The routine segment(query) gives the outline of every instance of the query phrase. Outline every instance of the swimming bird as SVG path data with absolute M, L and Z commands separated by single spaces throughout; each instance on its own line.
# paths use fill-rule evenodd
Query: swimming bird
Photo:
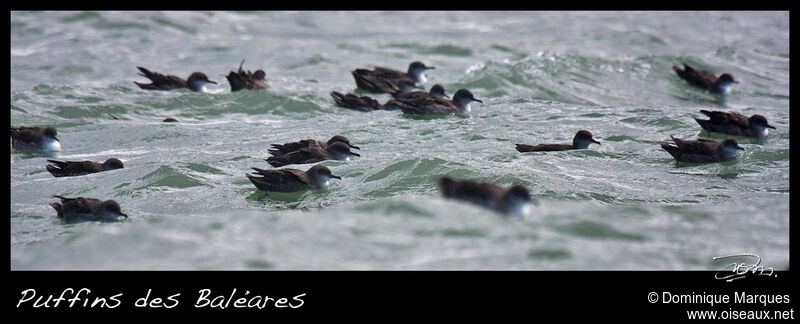
M 591 143 L 602 144 L 594 139 L 592 133 L 586 130 L 579 130 L 573 138 L 573 144 L 542 144 L 536 145 L 516 144 L 516 149 L 520 152 L 545 151 L 561 151 L 579 149 L 586 149 Z
M 419 98 L 425 98 L 430 96 L 442 98 L 449 99 L 445 92 L 445 88 L 440 84 L 436 84 L 428 91 L 410 91 L 391 93 L 392 97 L 396 99 L 402 99 L 409 100 Z
M 142 89 L 149 90 L 170 90 L 183 88 L 187 88 L 196 92 L 202 92 L 207 84 L 211 83 L 216 84 L 217 82 L 209 80 L 205 74 L 201 72 L 195 72 L 190 75 L 187 80 L 184 80 L 179 77 L 172 75 L 164 75 L 156 72 L 152 72 L 142 67 L 137 67 L 142 73 L 139 75 L 147 77 L 152 83 L 148 84 L 133 82 Z
M 678 162 L 701 163 L 720 162 L 729 160 L 735 158 L 738 150 L 744 150 L 735 138 L 728 138 L 720 142 L 709 139 L 701 138 L 697 140 L 682 140 L 672 136 L 671 137 L 675 144 L 674 146 L 670 143 L 662 144 L 661 147 L 673 156 L 676 160 L 676 166 Z
M 400 98 L 390 100 L 384 105 L 385 109 L 398 109 L 407 114 L 429 114 L 452 113 L 460 115 L 467 115 L 471 112 L 470 102 L 475 101 L 483 103 L 483 101 L 476 99 L 470 91 L 466 89 L 459 89 L 453 96 L 452 100 L 434 96 L 422 97 L 424 96 L 412 97 L 406 99 Z
M 728 94 L 730 91 L 730 86 L 735 83 L 740 83 L 735 80 L 731 74 L 724 73 L 717 78 L 713 73 L 706 71 L 693 68 L 687 64 L 683 64 L 685 69 L 681 70 L 678 66 L 673 66 L 673 70 L 678 74 L 678 76 L 685 80 L 692 85 L 706 90 L 712 93 L 719 94 Z
M 737 112 L 714 111 L 700 110 L 700 112 L 711 118 L 706 120 L 695 118 L 702 128 L 709 132 L 715 132 L 727 134 L 758 138 L 764 138 L 768 133 L 767 128 L 775 129 L 775 127 L 768 124 L 767 119 L 761 115 L 753 115 L 749 118 Z
M 396 110 L 398 106 L 391 106 L 388 108 L 381 104 L 376 100 L 368 96 L 358 96 L 351 93 L 344 94 L 334 91 L 330 93 L 331 95 L 338 106 L 366 112 L 377 110 Z M 445 92 L 444 87 L 439 84 L 435 84 L 429 91 L 396 92 L 391 94 L 395 98 L 409 100 L 423 98 L 430 96 L 444 98 L 448 98 Z
M 166 118 L 161 122 L 168 123 L 178 122 L 178 120 L 174 118 L 168 117 L 170 118 Z
M 418 60 L 410 64 L 407 72 L 399 71 L 382 67 L 375 67 L 374 70 L 358 69 L 351 71 L 358 88 L 374 93 L 393 93 L 403 91 L 408 91 L 414 88 L 418 88 L 415 83 L 425 83 L 427 80 L 424 73 L 427 70 L 436 68 L 432 66 L 426 66 Z
M 305 171 L 295 169 L 287 168 L 275 170 L 265 170 L 257 168 L 252 168 L 260 177 L 245 173 L 247 177 L 255 186 L 259 190 L 265 191 L 268 196 L 271 191 L 280 192 L 292 192 L 313 189 L 322 189 L 326 187 L 331 178 L 342 180 L 341 177 L 333 175 L 330 169 L 321 165 L 316 165 Z
M 15 127 L 11 126 L 10 129 L 11 144 L 12 148 L 26 150 L 34 150 L 44 152 L 61 150 L 61 146 L 60 142 L 56 136 L 58 131 L 52 127 L 41 128 L 43 127 L 31 127 L 21 126 Z
M 354 94 L 350 93 L 344 94 L 334 91 L 329 94 L 333 97 L 336 104 L 341 107 L 366 112 L 377 110 L 382 110 L 384 109 L 383 105 L 376 100 L 367 96 L 358 96 Z
M 57 195 L 52 196 L 60 199 L 62 203 L 49 203 L 57 212 L 57 216 L 69 222 L 75 221 L 117 220 L 122 217 L 129 218 L 126 214 L 122 213 L 120 206 L 116 201 L 112 200 L 101 201 L 97 199 L 80 197 L 74 198 L 67 198 Z
M 458 180 L 446 176 L 435 179 L 444 197 L 461 200 L 486 207 L 502 213 L 511 214 L 525 214 L 526 204 L 532 202 L 529 191 L 525 186 L 518 184 L 513 185 L 507 190 L 496 184 L 492 183 L 469 180 Z
M 108 158 L 105 162 L 101 163 L 90 161 L 65 161 L 47 160 L 53 164 L 46 165 L 46 169 L 55 177 L 73 176 L 78 176 L 93 173 L 123 168 L 124 166 L 121 160 L 114 158 Z
M 245 60 L 243 59 L 237 72 L 231 71 L 226 77 L 231 87 L 232 92 L 238 91 L 243 89 L 252 90 L 262 90 L 267 88 L 265 80 L 266 73 L 260 69 L 254 72 L 244 71 L 242 67 Z
M 307 139 L 295 142 L 280 144 L 271 144 L 272 149 L 268 150 L 270 154 L 275 156 L 287 154 L 305 148 L 312 146 L 318 146 L 324 148 L 331 144 L 338 142 L 343 143 L 354 149 L 360 149 L 358 146 L 352 145 L 347 137 L 340 135 L 335 135 L 326 142 L 324 142 L 314 139 Z
M 335 142 L 323 148 L 320 146 L 311 146 L 294 151 L 286 154 L 274 156 L 265 159 L 269 164 L 275 167 L 279 167 L 291 164 L 305 164 L 318 162 L 326 160 L 336 160 L 345 161 L 349 160 L 349 155 L 361 156 L 358 154 L 350 151 L 350 147 L 346 144 L 339 142 Z

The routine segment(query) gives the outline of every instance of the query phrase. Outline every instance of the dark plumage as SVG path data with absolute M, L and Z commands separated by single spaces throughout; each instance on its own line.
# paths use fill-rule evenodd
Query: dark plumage
M 374 93 L 392 93 L 404 91 L 409 91 L 410 89 L 417 88 L 416 83 L 423 83 L 427 80 L 424 75 L 425 70 L 432 69 L 436 67 L 429 67 L 420 62 L 416 61 L 410 64 L 407 72 L 403 72 L 391 69 L 376 66 L 374 70 L 360 69 L 356 69 L 351 72 L 358 88 Z
M 11 148 L 26 150 L 47 151 L 57 151 L 61 150 L 60 142 L 56 136 L 58 131 L 52 127 L 41 128 L 43 127 L 29 127 L 23 126 L 13 127 L 10 127 Z
M 280 192 L 292 192 L 313 189 L 322 189 L 326 187 L 328 182 L 331 178 L 342 179 L 338 176 L 332 175 L 330 169 L 321 165 L 316 165 L 304 172 L 300 170 L 287 168 L 275 170 L 265 170 L 257 168 L 253 168 L 258 176 L 246 174 L 249 180 L 260 190 L 265 191 L 268 196 L 271 191 Z
M 121 211 L 120 205 L 116 201 L 112 200 L 101 201 L 97 199 L 80 197 L 74 198 L 67 198 L 57 195 L 52 196 L 61 199 L 61 203 L 53 203 L 49 204 L 57 211 L 57 216 L 69 222 L 76 221 L 118 220 L 121 217 L 129 217 Z
M 671 143 L 662 144 L 661 147 L 673 156 L 677 162 L 702 163 L 719 162 L 729 160 L 735 158 L 738 150 L 745 150 L 738 145 L 738 141 L 734 138 L 728 138 L 721 142 L 708 139 L 701 138 L 697 140 L 681 140 L 671 135 L 672 139 L 676 145 L 670 145 Z
M 712 93 L 721 94 L 725 94 L 729 93 L 731 84 L 740 82 L 733 79 L 732 75 L 725 73 L 718 78 L 713 73 L 706 71 L 693 68 L 684 63 L 684 69 L 682 70 L 677 66 L 673 66 L 673 70 L 677 73 L 679 77 L 685 80 L 692 85 L 706 90 Z
M 515 213 L 520 214 L 524 213 L 525 204 L 531 202 L 529 190 L 525 187 L 518 184 L 511 187 L 507 190 L 498 185 L 491 183 L 468 180 L 457 180 L 446 176 L 436 179 L 436 181 L 444 197 L 461 200 L 480 205 L 504 213 Z
M 429 91 L 414 91 L 398 92 L 390 94 L 396 99 L 412 100 L 420 98 L 426 98 L 430 96 L 442 98 L 449 99 L 447 95 L 443 86 L 439 84 L 435 84 Z
M 542 144 L 536 145 L 516 144 L 516 149 L 520 152 L 545 151 L 561 151 L 579 149 L 586 149 L 591 143 L 602 144 L 594 139 L 592 133 L 586 130 L 579 130 L 573 138 L 573 144 Z
M 101 163 L 90 161 L 65 161 L 47 160 L 53 164 L 46 165 L 46 169 L 55 177 L 73 176 L 78 176 L 87 174 L 123 168 L 124 166 L 120 160 L 115 158 L 108 158 L 105 162 Z
M 483 103 L 481 100 L 475 98 L 469 90 L 465 89 L 459 89 L 453 96 L 452 100 L 447 99 L 435 96 L 411 96 L 404 98 L 399 97 L 388 101 L 383 107 L 388 110 L 393 109 L 398 109 L 407 114 L 433 114 L 452 113 L 460 115 L 466 115 L 471 111 L 470 102 L 475 101 Z
M 291 142 L 282 144 L 271 144 L 272 149 L 268 150 L 270 154 L 275 156 L 287 154 L 305 148 L 312 146 L 318 146 L 324 148 L 336 142 L 340 142 L 345 144 L 354 149 L 360 149 L 358 146 L 352 145 L 347 137 L 341 135 L 337 135 L 330 138 L 326 143 L 315 139 L 307 139 L 295 142 Z
M 737 112 L 714 111 L 700 110 L 700 112 L 711 118 L 707 120 L 696 118 L 695 119 L 701 127 L 709 132 L 716 132 L 731 135 L 736 135 L 757 138 L 764 138 L 768 133 L 767 128 L 775 129 L 775 127 L 768 124 L 767 119 L 761 115 L 753 115 L 749 118 Z
M 151 82 L 150 85 L 133 81 L 142 89 L 149 90 L 171 90 L 175 89 L 186 88 L 196 92 L 202 91 L 205 84 L 210 83 L 216 84 L 216 82 L 209 80 L 205 74 L 200 72 L 195 72 L 190 75 L 187 80 L 184 80 L 179 77 L 172 75 L 164 75 L 160 73 L 150 71 L 142 67 L 137 67 L 142 73 L 140 75 L 148 78 Z
M 395 110 L 400 108 L 391 104 L 388 108 L 369 96 L 358 96 L 351 93 L 343 94 L 334 91 L 330 93 L 338 106 L 351 109 L 367 112 L 377 110 Z M 426 91 L 404 91 L 392 93 L 392 95 L 395 99 L 406 100 L 421 100 L 431 96 L 442 98 L 447 98 L 443 86 L 436 84 L 431 88 L 430 92 Z
M 350 155 L 360 156 L 359 154 L 351 152 L 349 145 L 339 142 L 335 142 L 323 148 L 320 146 L 309 146 L 286 154 L 274 156 L 265 159 L 269 164 L 275 167 L 279 167 L 291 164 L 305 164 L 318 162 L 326 160 L 337 160 L 344 161 L 348 159 Z
M 352 93 L 342 94 L 333 90 L 330 94 L 338 106 L 365 112 L 384 109 L 383 105 L 382 105 L 376 100 L 367 96 L 358 96 Z
M 233 92 L 245 89 L 248 90 L 262 90 L 267 88 L 265 80 L 266 73 L 260 69 L 255 72 L 245 71 L 241 68 L 245 60 L 243 59 L 237 72 L 231 71 L 226 77 L 231 87 L 231 91 Z

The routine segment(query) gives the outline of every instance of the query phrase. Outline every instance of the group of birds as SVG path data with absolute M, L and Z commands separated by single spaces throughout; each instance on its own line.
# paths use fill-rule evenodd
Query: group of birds
M 406 114 L 447 114 L 466 115 L 471 112 L 470 102 L 481 102 L 467 89 L 458 89 L 450 100 L 441 84 L 436 84 L 427 92 L 419 85 L 428 81 L 425 72 L 436 68 L 417 61 L 411 63 L 406 72 L 380 67 L 353 70 L 352 74 L 358 89 L 372 93 L 389 93 L 392 98 L 382 105 L 376 99 L 351 93 L 344 94 L 334 91 L 330 94 L 338 106 L 365 112 L 380 110 L 399 110 Z M 529 190 L 519 183 L 507 189 L 493 183 L 443 176 L 435 179 L 444 197 L 461 200 L 484 206 L 503 213 L 520 214 L 532 201 Z M 352 156 L 361 156 L 350 149 L 361 150 L 342 135 L 336 135 L 325 141 L 310 139 L 281 144 L 272 144 L 268 151 L 271 156 L 265 160 L 275 168 L 295 164 L 309 164 L 329 160 L 347 161 Z M 317 164 L 305 171 L 289 168 L 267 170 L 253 167 L 253 174 L 244 173 L 256 188 L 265 192 L 289 192 L 325 188 L 331 179 L 340 179 L 328 167 Z M 660 145 L 679 162 L 701 163 L 726 161 L 736 157 L 738 151 L 743 149 L 732 136 L 720 142 L 709 139 L 682 140 L 672 136 L 673 142 Z M 710 119 L 694 119 L 707 131 L 762 139 L 768 134 L 767 128 L 773 128 L 762 115 L 745 116 L 736 112 L 700 110 Z M 114 219 L 128 216 L 121 212 L 119 204 L 112 200 L 101 201 L 97 199 L 80 197 L 68 198 L 56 195 L 62 202 L 51 204 L 59 217 L 68 221 Z M 55 127 L 21 127 L 11 127 L 11 146 L 16 149 L 43 151 L 58 151 L 62 148 Z M 186 88 L 192 91 L 203 92 L 207 84 L 217 84 L 201 72 L 194 72 L 186 80 L 173 75 L 165 75 L 138 66 L 141 75 L 150 79 L 151 84 L 133 82 L 144 90 L 169 90 Z M 715 94 L 728 95 L 732 84 L 739 83 L 727 72 L 717 77 L 712 73 L 684 65 L 684 69 L 673 67 L 678 76 L 690 84 Z M 123 168 L 123 163 L 114 157 L 102 163 L 90 161 L 66 161 L 48 160 L 47 170 L 55 177 L 74 176 Z M 518 152 L 559 151 L 585 149 L 592 143 L 600 144 L 588 130 L 580 130 L 575 135 L 571 144 L 515 144 Z M 244 59 L 237 70 L 226 75 L 232 91 L 266 89 L 266 74 L 262 69 L 254 72 L 242 70 Z M 177 122 L 169 118 L 163 122 Z

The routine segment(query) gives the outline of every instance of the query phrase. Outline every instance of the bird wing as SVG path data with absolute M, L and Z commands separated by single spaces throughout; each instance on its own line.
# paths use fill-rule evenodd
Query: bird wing
M 136 67 L 142 72 L 140 75 L 144 76 L 151 80 L 152 84 L 148 85 L 134 82 L 141 87 L 164 89 L 168 89 L 180 87 L 186 87 L 186 82 L 182 79 L 176 76 L 172 75 L 166 75 L 159 73 L 150 71 L 142 67 Z
M 42 133 L 41 131 L 30 131 L 34 129 L 33 127 L 26 127 L 23 126 L 19 127 L 10 127 L 10 135 L 14 138 L 22 141 L 28 143 L 37 143 L 41 141 Z
M 261 185 L 270 190 L 282 192 L 289 191 L 294 191 L 298 188 L 310 186 L 311 182 L 307 175 L 302 170 L 294 169 L 266 170 L 255 168 L 253 168 L 257 174 L 263 176 L 259 178 L 253 177 L 250 179 L 256 179 Z

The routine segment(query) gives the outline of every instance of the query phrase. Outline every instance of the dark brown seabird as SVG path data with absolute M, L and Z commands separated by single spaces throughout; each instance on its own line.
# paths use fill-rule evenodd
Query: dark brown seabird
M 586 130 L 579 130 L 573 138 L 573 144 L 541 144 L 533 146 L 534 145 L 520 144 L 516 144 L 516 149 L 520 152 L 545 151 L 561 151 L 579 149 L 586 149 L 591 143 L 602 144 L 594 139 L 592 133 Z
M 231 87 L 231 91 L 233 92 L 245 89 L 248 90 L 262 90 L 267 88 L 265 80 L 266 73 L 260 69 L 255 72 L 248 71 L 244 71 L 242 67 L 245 60 L 243 59 L 237 72 L 231 71 L 226 77 Z
M 137 67 L 142 73 L 139 75 L 147 77 L 152 83 L 148 84 L 133 82 L 142 89 L 149 90 L 170 90 L 183 88 L 187 88 L 196 92 L 202 92 L 206 84 L 211 83 L 216 84 L 217 82 L 209 80 L 205 74 L 201 72 L 195 72 L 190 75 L 187 80 L 184 80 L 179 77 L 172 75 L 164 75 L 156 72 L 152 72 L 142 67 Z
M 34 150 L 43 152 L 54 151 L 61 151 L 61 146 L 60 141 L 56 138 L 57 130 L 52 127 L 41 128 L 43 127 L 29 127 L 23 126 L 13 127 L 13 125 L 10 129 L 11 147 L 16 149 L 29 150 Z
M 475 101 L 483 103 L 483 101 L 476 99 L 470 91 L 466 89 L 459 89 L 453 96 L 452 100 L 447 99 L 435 96 L 412 96 L 405 99 L 400 98 L 389 100 L 384 106 L 386 110 L 394 109 L 398 109 L 407 114 L 436 114 L 453 113 L 459 115 L 468 115 L 471 111 L 470 102 Z
M 682 70 L 677 66 L 673 66 L 673 70 L 679 75 L 679 77 L 685 80 L 692 85 L 706 90 L 712 93 L 719 94 L 729 94 L 731 84 L 740 83 L 732 78 L 732 74 L 724 73 L 718 78 L 713 73 L 706 71 L 693 68 L 684 63 L 684 69 Z
M 480 205 L 507 214 L 525 214 L 526 204 L 531 202 L 529 190 L 525 187 L 519 184 L 513 185 L 507 190 L 493 183 L 481 182 L 470 180 L 457 180 L 446 176 L 435 179 L 444 197 L 461 200 Z
M 676 166 L 678 162 L 699 163 L 706 163 L 727 161 L 736 157 L 738 150 L 744 150 L 735 138 L 728 138 L 720 142 L 709 139 L 701 138 L 697 140 L 682 140 L 672 136 L 671 137 L 675 144 L 674 146 L 670 143 L 662 144 L 661 147 L 673 156 L 676 160 Z
M 260 190 L 265 191 L 268 196 L 271 191 L 280 192 L 292 192 L 313 189 L 322 189 L 326 187 L 330 178 L 341 179 L 341 177 L 333 175 L 328 167 L 320 165 L 316 165 L 305 171 L 288 168 L 273 170 L 265 170 L 257 168 L 252 168 L 260 177 L 245 173 L 249 180 Z
M 377 110 L 382 110 L 384 109 L 383 105 L 376 100 L 367 96 L 358 96 L 354 94 L 350 93 L 344 94 L 334 91 L 329 94 L 334 98 L 335 104 L 341 107 L 366 112 Z
M 341 135 L 337 135 L 330 138 L 326 143 L 315 139 L 308 139 L 282 144 L 271 144 L 272 148 L 268 150 L 270 154 L 276 156 L 287 154 L 305 148 L 312 146 L 318 146 L 324 149 L 329 145 L 338 142 L 346 144 L 351 148 L 356 149 L 360 149 L 358 146 L 352 145 L 347 137 Z
M 74 198 L 67 198 L 57 195 L 52 196 L 61 199 L 61 203 L 49 203 L 57 212 L 57 216 L 69 222 L 76 221 L 118 220 L 121 217 L 129 217 L 121 211 L 120 205 L 116 201 L 112 200 L 101 201 L 97 199 L 80 197 Z
M 105 162 L 101 163 L 90 161 L 67 161 L 47 160 L 53 164 L 46 165 L 46 169 L 55 177 L 73 176 L 77 176 L 106 171 L 123 168 L 124 166 L 121 160 L 114 158 L 108 158 Z
M 374 93 L 392 93 L 404 91 L 409 91 L 412 89 L 417 88 L 416 83 L 425 83 L 427 80 L 424 73 L 427 70 L 436 68 L 432 66 L 426 66 L 418 60 L 410 64 L 407 72 L 404 72 L 381 67 L 375 67 L 374 70 L 360 69 L 356 69 L 351 72 L 358 88 Z
M 716 132 L 731 135 L 736 135 L 757 138 L 764 138 L 768 133 L 767 128 L 775 129 L 775 127 L 768 124 L 767 119 L 761 115 L 753 115 L 749 118 L 737 112 L 714 111 L 700 110 L 700 112 L 711 118 L 707 120 L 696 118 L 695 119 L 701 127 L 709 132 Z
M 407 91 L 401 92 L 391 93 L 392 97 L 396 99 L 400 99 L 411 100 L 421 98 L 426 98 L 430 96 L 448 99 L 450 98 L 446 95 L 445 88 L 440 84 L 436 84 L 428 91 Z
M 391 106 L 388 108 L 381 104 L 376 100 L 368 96 L 358 96 L 351 93 L 344 94 L 334 91 L 330 93 L 331 95 L 338 106 L 366 112 L 377 110 L 396 110 L 397 106 Z M 406 100 L 411 100 L 423 98 L 431 96 L 449 99 L 445 92 L 444 87 L 439 84 L 435 84 L 428 93 L 428 91 L 397 92 L 390 94 L 395 98 Z
M 270 157 L 265 160 L 271 165 L 275 167 L 279 167 L 291 164 L 305 164 L 318 162 L 326 160 L 336 160 L 345 161 L 349 160 L 349 155 L 361 156 L 358 154 L 350 151 L 350 148 L 347 144 L 339 142 L 335 142 L 323 148 L 320 146 L 311 146 L 294 151 L 286 154 Z

